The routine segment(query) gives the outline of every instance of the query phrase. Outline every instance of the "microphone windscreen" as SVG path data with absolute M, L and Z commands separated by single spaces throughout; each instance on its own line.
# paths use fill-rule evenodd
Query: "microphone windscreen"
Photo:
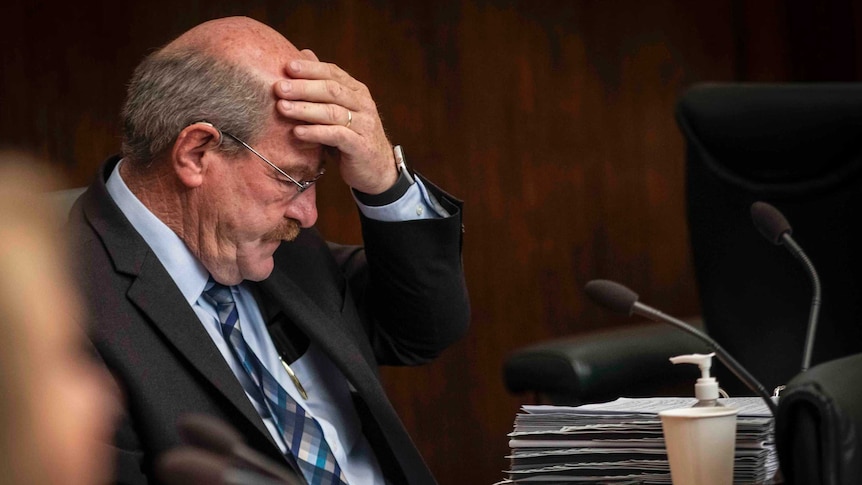
M 751 209 L 751 216 L 755 226 L 764 237 L 777 245 L 782 245 L 782 234 L 792 234 L 792 230 L 789 223 L 782 213 L 772 205 L 759 201 L 752 204 Z
M 230 466 L 226 460 L 215 455 L 191 448 L 177 448 L 161 455 L 156 462 L 155 467 L 156 474 L 159 480 L 169 485 L 210 485 L 223 483 L 223 477 Z
M 178 432 L 185 443 L 190 445 L 208 450 L 224 455 L 230 455 L 237 445 L 241 445 L 243 441 L 241 435 L 235 430 L 216 418 L 200 414 L 192 414 L 181 417 L 177 424 Z
M 614 312 L 631 315 L 634 304 L 638 301 L 638 294 L 626 287 L 618 283 L 607 280 L 591 280 L 585 287 L 586 294 L 595 302 L 605 307 Z

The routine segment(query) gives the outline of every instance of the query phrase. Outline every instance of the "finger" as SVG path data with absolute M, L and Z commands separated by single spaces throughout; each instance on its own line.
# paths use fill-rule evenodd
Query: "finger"
M 319 59 L 314 52 L 310 49 L 306 48 L 307 49 L 302 49 L 300 52 L 302 56 L 306 59 L 317 62 L 319 62 Z
M 309 142 L 337 148 L 342 154 L 350 156 L 355 156 L 362 142 L 362 137 L 357 133 L 343 126 L 329 125 L 301 125 L 294 128 L 294 135 L 301 140 Z
M 364 85 L 352 77 L 345 71 L 335 64 L 309 60 L 305 59 L 294 59 L 288 63 L 287 69 L 289 77 L 299 79 L 322 80 L 331 79 L 345 85 L 351 89 L 357 90 L 364 88 Z
M 362 102 L 363 93 L 351 90 L 339 82 L 332 80 L 317 80 L 290 79 L 277 82 L 278 97 L 284 99 L 311 102 L 337 104 L 355 111 L 371 107 Z
M 279 113 L 285 117 L 311 124 L 318 124 L 344 126 L 354 128 L 358 123 L 359 113 L 340 105 L 324 103 L 314 103 L 301 101 L 285 100 L 280 100 L 277 105 Z

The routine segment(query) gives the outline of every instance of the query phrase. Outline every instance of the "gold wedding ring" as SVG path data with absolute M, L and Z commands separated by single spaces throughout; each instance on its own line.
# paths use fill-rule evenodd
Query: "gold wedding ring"
M 347 112 L 348 117 L 347 121 L 345 125 L 346 128 L 349 128 L 351 125 L 353 117 L 351 110 L 348 109 Z

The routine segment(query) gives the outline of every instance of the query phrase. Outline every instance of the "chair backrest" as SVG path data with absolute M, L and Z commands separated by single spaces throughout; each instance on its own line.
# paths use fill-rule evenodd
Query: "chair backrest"
M 687 142 L 687 206 L 691 244 L 703 318 L 707 331 L 769 388 L 785 383 L 800 370 L 811 296 L 811 285 L 800 264 L 783 248 L 774 246 L 759 234 L 750 220 L 750 205 L 757 200 L 767 201 L 784 213 L 793 228 L 793 235 L 817 267 L 824 290 L 812 364 L 862 351 L 862 253 L 853 246 L 862 242 L 859 215 L 862 208 L 862 84 L 715 84 L 696 86 L 684 94 L 677 106 L 677 120 Z M 735 378 L 725 377 L 721 384 L 734 389 Z
M 776 446 L 785 483 L 789 485 L 854 485 L 862 483 L 862 388 L 859 384 L 862 379 L 862 353 L 828 362 L 815 366 L 791 380 L 781 398 L 775 423 Z
M 75 202 L 86 189 L 86 187 L 79 187 L 52 192 L 47 195 L 50 203 L 61 217 L 64 222 L 66 220 L 70 210 Z

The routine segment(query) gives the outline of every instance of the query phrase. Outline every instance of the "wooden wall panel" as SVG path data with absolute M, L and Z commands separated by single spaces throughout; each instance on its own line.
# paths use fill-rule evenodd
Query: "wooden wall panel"
M 69 186 L 87 184 L 101 160 L 119 148 L 119 113 L 125 82 L 144 54 L 203 20 L 228 15 L 246 14 L 274 26 L 301 47 L 313 47 L 322 59 L 336 62 L 371 87 L 393 142 L 404 144 L 412 166 L 466 201 L 464 258 L 473 306 L 473 326 L 469 335 L 435 363 L 423 368 L 385 370 L 384 377 L 393 401 L 443 484 L 492 483 L 503 476 L 508 433 L 519 404 L 528 398 L 507 396 L 501 381 L 501 365 L 507 353 L 527 343 L 628 323 L 607 315 L 586 301 L 581 290 L 587 280 L 602 277 L 623 281 L 639 291 L 644 299 L 683 317 L 698 310 L 685 226 L 683 143 L 673 119 L 674 100 L 691 84 L 702 81 L 858 80 L 862 40 L 856 33 L 862 11 L 849 0 L 824 2 L 723 0 L 708 2 L 673 1 L 505 0 L 359 0 L 149 1 L 89 2 L 16 2 L 4 6 L 0 31 L 0 143 L 32 148 L 68 175 Z M 333 172 L 320 187 L 320 227 L 332 240 L 359 242 L 359 231 L 352 200 Z

